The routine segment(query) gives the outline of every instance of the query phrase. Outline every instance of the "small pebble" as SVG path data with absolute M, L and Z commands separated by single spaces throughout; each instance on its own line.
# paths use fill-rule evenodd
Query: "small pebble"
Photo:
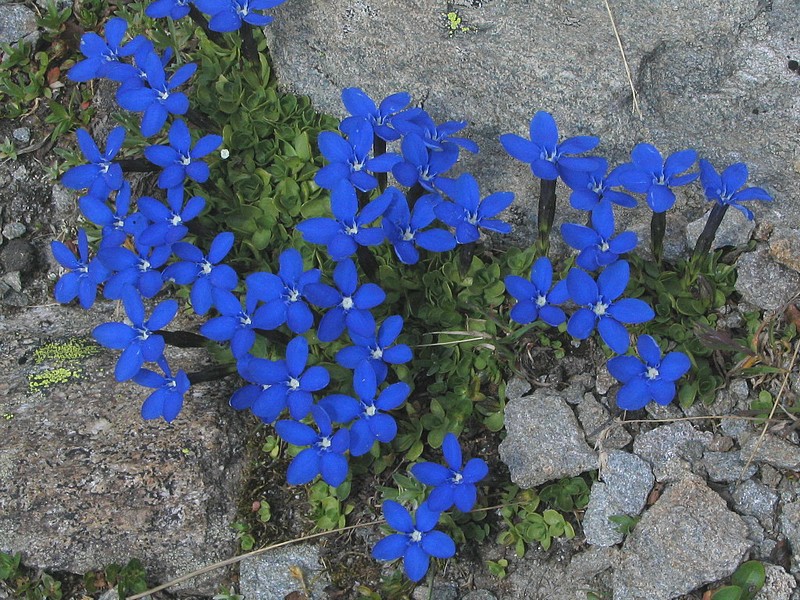
M 25 127 L 20 127 L 13 130 L 12 133 L 13 138 L 17 141 L 26 144 L 30 142 L 31 136 L 31 132 L 29 128 Z
M 5 225 L 2 229 L 2 233 L 5 238 L 10 240 L 22 237 L 26 233 L 26 229 L 25 225 L 19 222 L 12 222 Z

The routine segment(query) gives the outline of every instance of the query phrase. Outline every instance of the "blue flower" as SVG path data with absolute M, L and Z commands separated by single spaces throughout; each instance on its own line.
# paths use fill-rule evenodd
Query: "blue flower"
M 209 22 L 209 27 L 212 31 L 221 32 L 230 32 L 240 29 L 243 22 L 256 27 L 263 27 L 272 22 L 273 18 L 254 11 L 270 9 L 282 4 L 285 0 L 194 0 L 194 4 L 203 12 L 212 16 Z
M 131 187 L 125 180 L 116 195 L 114 209 L 110 208 L 102 198 L 95 197 L 90 194 L 82 197 L 78 200 L 79 207 L 84 217 L 89 221 L 102 227 L 102 233 L 101 248 L 119 246 L 127 239 L 128 235 L 137 236 L 147 227 L 147 220 L 142 212 L 129 213 L 131 205 Z M 139 198 L 137 205 L 141 206 L 143 198 Z
M 403 320 L 401 316 L 395 315 L 385 319 L 378 330 L 377 335 L 365 336 L 350 335 L 354 344 L 341 349 L 335 356 L 336 362 L 345 368 L 354 369 L 363 361 L 367 361 L 374 369 L 378 383 L 385 381 L 388 372 L 387 364 L 402 364 L 411 360 L 412 354 L 410 347 L 404 344 L 393 345 L 402 330 Z
M 621 175 L 626 169 L 623 164 L 615 168 L 607 175 L 608 163 L 604 158 L 596 158 L 598 165 L 597 169 L 589 172 L 567 170 L 561 175 L 564 182 L 573 190 L 570 196 L 570 203 L 573 208 L 586 211 L 593 211 L 599 207 L 603 207 L 610 203 L 629 208 L 637 206 L 637 200 L 626 193 L 610 189 L 621 185 Z
M 450 121 L 437 125 L 427 112 L 420 108 L 413 108 L 399 115 L 395 122 L 396 128 L 404 135 L 411 133 L 419 135 L 424 141 L 426 146 L 432 149 L 456 151 L 461 148 L 473 153 L 478 153 L 478 146 L 474 141 L 459 137 L 453 137 L 453 134 L 459 132 L 467 126 L 467 121 Z
M 309 351 L 307 340 L 301 337 L 296 337 L 287 344 L 285 360 L 272 361 L 253 357 L 243 368 L 246 380 L 262 385 L 269 385 L 250 408 L 254 414 L 266 422 L 270 422 L 280 414 L 287 405 L 292 419 L 301 420 L 307 416 L 313 404 L 313 393 L 326 387 L 331 379 L 328 372 L 323 366 L 313 366 L 306 369 Z
M 77 130 L 76 134 L 81 151 L 90 163 L 76 166 L 68 170 L 62 178 L 62 185 L 74 189 L 89 189 L 89 195 L 98 198 L 105 199 L 112 190 L 119 190 L 123 183 L 123 173 L 119 164 L 112 162 L 122 146 L 125 138 L 125 127 L 117 127 L 111 131 L 107 139 L 105 153 L 101 154 L 97 146 L 88 132 L 84 129 Z
M 196 72 L 197 65 L 192 63 L 186 64 L 179 68 L 168 80 L 161 59 L 155 52 L 149 52 L 143 59 L 142 69 L 146 77 L 147 86 L 121 86 L 116 95 L 117 102 L 122 108 L 135 112 L 144 112 L 141 124 L 141 132 L 143 136 L 148 137 L 155 135 L 161 130 L 165 123 L 169 114 L 182 115 L 188 111 L 189 105 L 188 99 L 184 93 L 174 91 L 183 84 Z M 139 78 L 131 78 L 131 82 Z
M 353 335 L 370 336 L 375 328 L 375 322 L 370 310 L 383 302 L 385 298 L 385 292 L 377 285 L 369 282 L 358 288 L 358 276 L 355 264 L 349 258 L 338 263 L 332 275 L 338 289 L 322 283 L 312 283 L 305 287 L 305 295 L 312 304 L 322 308 L 330 308 L 321 319 L 317 332 L 320 341 L 330 342 L 339 338 L 346 327 Z
M 186 242 L 178 242 L 172 245 L 172 251 L 182 260 L 168 266 L 163 273 L 163 279 L 181 285 L 192 285 L 190 297 L 195 312 L 200 315 L 206 314 L 213 304 L 212 290 L 216 288 L 230 291 L 234 289 L 238 283 L 238 277 L 236 273 L 229 265 L 219 264 L 232 248 L 234 241 L 234 235 L 229 232 L 222 232 L 216 236 L 212 242 L 207 257 L 195 246 Z
M 465 173 L 455 180 L 443 180 L 439 182 L 439 188 L 456 202 L 444 201 L 435 206 L 434 211 L 437 217 L 446 224 L 455 228 L 455 239 L 460 244 L 465 244 L 477 241 L 480 237 L 479 228 L 506 234 L 511 232 L 511 226 L 503 221 L 494 217 L 507 208 L 515 198 L 512 192 L 500 192 L 489 195 L 481 201 L 479 189 L 477 182 L 473 176 Z
M 216 149 L 222 142 L 222 137 L 217 135 L 208 135 L 200 138 L 192 149 L 190 132 L 184 121 L 179 119 L 173 122 L 168 135 L 171 146 L 155 145 L 144 148 L 144 154 L 148 160 L 164 169 L 158 179 L 158 187 L 165 189 L 182 186 L 186 177 L 199 183 L 204 183 L 209 178 L 209 166 L 204 162 L 199 160 Z
M 162 274 L 159 270 L 167 261 L 170 257 L 172 252 L 170 246 L 161 246 L 150 249 L 142 249 L 138 254 L 124 247 L 111 247 L 101 248 L 98 253 L 98 257 L 105 267 L 115 272 L 109 279 L 104 288 L 104 296 L 109 299 L 121 299 L 127 286 L 134 286 L 144 298 L 152 298 L 161 291 L 163 284 Z
M 121 82 L 135 72 L 131 66 L 119 61 L 120 57 L 130 56 L 142 47 L 150 43 L 142 36 L 137 36 L 127 44 L 122 45 L 122 40 L 127 28 L 127 23 L 125 19 L 117 17 L 109 20 L 105 26 L 106 41 L 95 33 L 89 31 L 83 35 L 80 44 L 80 49 L 86 58 L 76 63 L 67 73 L 67 77 L 73 81 L 84 82 L 99 77 L 107 77 Z
M 535 114 L 530 123 L 530 140 L 514 134 L 505 134 L 500 136 L 500 141 L 504 148 L 513 158 L 529 164 L 534 175 L 544 180 L 556 180 L 559 176 L 563 177 L 571 171 L 594 172 L 601 166 L 597 158 L 568 156 L 593 150 L 599 143 L 599 138 L 592 136 L 577 136 L 569 138 L 560 143 L 557 125 L 551 114 L 544 111 L 540 111 Z
M 440 512 L 431 509 L 425 502 L 419 506 L 413 519 L 407 509 L 396 502 L 388 500 L 383 503 L 384 517 L 390 526 L 400 533 L 392 534 L 381 540 L 373 548 L 372 555 L 375 559 L 389 561 L 403 557 L 405 574 L 412 580 L 416 582 L 421 580 L 428 571 L 431 556 L 442 559 L 450 558 L 455 555 L 455 542 L 446 534 L 434 529 L 439 520 Z
M 409 210 L 407 198 L 396 188 L 391 187 L 386 190 L 393 195 L 392 201 L 382 220 L 382 226 L 388 240 L 392 245 L 398 258 L 405 264 L 416 264 L 419 259 L 418 247 L 435 252 L 443 252 L 451 250 L 456 247 L 456 240 L 452 233 L 446 230 L 437 228 L 421 231 L 425 227 L 431 224 L 435 218 L 435 206 L 442 200 L 438 194 L 427 194 L 419 198 L 414 205 L 413 210 Z
M 326 245 L 331 258 L 338 262 L 353 255 L 359 246 L 371 246 L 380 244 L 384 239 L 383 229 L 376 227 L 367 227 L 386 211 L 392 199 L 391 193 L 385 192 L 366 205 L 359 213 L 358 202 L 355 191 L 348 183 L 342 182 L 334 188 L 331 194 L 331 207 L 334 219 L 322 217 L 308 219 L 298 224 L 297 228 L 303 235 L 304 240 L 311 243 Z
M 200 334 L 219 343 L 230 341 L 232 355 L 237 359 L 243 357 L 252 347 L 256 339 L 256 329 L 269 329 L 265 325 L 271 317 L 266 306 L 257 309 L 258 299 L 257 293 L 249 287 L 254 280 L 252 275 L 247 279 L 248 289 L 246 295 L 245 306 L 243 310 L 240 300 L 230 291 L 218 289 L 213 290 L 214 305 L 221 315 L 211 319 L 202 325 L 199 330 Z
M 619 407 L 624 410 L 637 410 L 642 408 L 652 400 L 662 405 L 668 405 L 676 395 L 675 382 L 687 372 L 691 365 L 689 358 L 683 352 L 670 352 L 662 358 L 659 346 L 650 335 L 641 335 L 638 339 L 637 348 L 642 361 L 632 356 L 618 356 L 609 360 L 607 366 L 610 374 L 624 384 L 617 394 L 616 400 Z
M 345 106 L 352 116 L 345 118 L 340 125 L 340 130 L 347 134 L 362 126 L 362 121 L 366 119 L 372 127 L 375 135 L 386 141 L 393 141 L 400 138 L 400 134 L 392 126 L 393 117 L 406 107 L 411 101 L 410 93 L 402 92 L 393 94 L 382 100 L 378 108 L 375 103 L 363 90 L 353 87 L 342 90 L 342 100 Z
M 178 309 L 178 303 L 174 300 L 164 300 L 155 307 L 150 318 L 146 320 L 145 309 L 137 290 L 128 286 L 122 298 L 127 315 L 132 325 L 118 322 L 106 323 L 97 326 L 91 334 L 104 347 L 123 350 L 115 367 L 115 377 L 119 382 L 133 378 L 140 370 L 144 362 L 157 362 L 162 356 L 165 345 L 164 338 L 155 332 L 165 327 L 174 317 Z
M 463 513 L 471 511 L 477 500 L 477 488 L 475 484 L 488 475 L 488 466 L 484 460 L 479 458 L 473 458 L 462 468 L 463 463 L 461 449 L 455 434 L 449 433 L 444 437 L 442 448 L 447 467 L 429 462 L 419 463 L 412 466 L 411 471 L 415 478 L 425 485 L 434 487 L 429 496 L 427 502 L 431 509 L 438 511 L 447 511 L 454 505 Z
M 587 339 L 596 326 L 603 341 L 617 354 L 624 354 L 628 350 L 630 342 L 628 333 L 622 323 L 633 324 L 645 322 L 654 318 L 654 313 L 651 307 L 641 300 L 625 298 L 617 300 L 627 286 L 630 274 L 628 262 L 619 260 L 606 268 L 598 277 L 597 282 L 581 269 L 571 269 L 567 277 L 567 285 L 571 298 L 581 307 L 571 317 L 567 326 L 568 333 L 578 339 Z
M 197 217 L 205 207 L 205 199 L 198 196 L 191 197 L 184 206 L 184 189 L 182 185 L 167 190 L 167 205 L 160 201 L 150 197 L 140 197 L 137 202 L 140 212 L 146 216 L 150 223 L 137 237 L 137 242 L 145 246 L 171 245 L 183 239 L 189 231 L 185 223 Z
M 362 191 L 370 191 L 378 187 L 378 180 L 369 173 L 380 172 L 388 172 L 400 159 L 395 153 L 385 153 L 373 158 L 369 156 L 373 146 L 373 128 L 366 120 L 362 120 L 360 127 L 348 127 L 346 140 L 339 133 L 328 131 L 321 132 L 318 137 L 318 145 L 321 152 L 329 163 L 320 169 L 315 176 L 314 180 L 316 184 L 325 189 L 334 190 L 343 182 Z
M 423 138 L 418 133 L 407 133 L 401 143 L 402 161 L 396 163 L 392 168 L 392 173 L 399 183 L 407 187 L 411 187 L 418 183 L 425 189 L 432 192 L 439 183 L 444 179 L 441 175 L 446 172 L 457 162 L 459 153 L 457 146 L 453 145 L 447 146 L 441 149 L 432 149 L 427 146 Z
M 141 411 L 142 418 L 146 420 L 162 417 L 168 422 L 172 422 L 180 412 L 185 394 L 191 385 L 188 377 L 184 371 L 180 370 L 173 376 L 167 363 L 163 357 L 157 361 L 165 375 L 161 375 L 148 369 L 140 369 L 133 379 L 137 384 L 156 389 L 148 397 L 143 404 Z
M 410 388 L 406 383 L 400 382 L 389 385 L 377 395 L 377 382 L 374 370 L 367 361 L 363 361 L 354 369 L 353 386 L 357 399 L 341 394 L 328 395 L 318 403 L 336 422 L 345 423 L 355 420 L 350 426 L 350 452 L 352 456 L 361 456 L 370 451 L 376 441 L 389 444 L 397 435 L 397 426 L 394 418 L 385 413 L 400 407 L 410 393 Z
M 604 203 L 591 212 L 592 228 L 572 223 L 564 223 L 561 227 L 562 237 L 567 244 L 580 251 L 575 264 L 588 271 L 595 271 L 610 264 L 619 259 L 620 255 L 632 251 L 638 243 L 637 235 L 633 232 L 625 231 L 613 237 L 615 227 L 613 213 L 610 203 Z
M 689 149 L 672 153 L 665 161 L 657 149 L 652 144 L 640 143 L 635 146 L 631 153 L 632 162 L 622 166 L 623 170 L 620 174 L 620 181 L 625 188 L 635 193 L 646 193 L 647 202 L 654 213 L 661 213 L 666 211 L 674 205 L 676 198 L 671 188 L 685 185 L 692 182 L 699 176 L 698 172 L 680 175 L 692 167 L 698 158 L 694 150 Z
M 345 428 L 333 433 L 330 417 L 320 407 L 314 407 L 311 411 L 320 433 L 309 426 L 295 421 L 284 420 L 276 423 L 275 428 L 279 436 L 289 443 L 298 446 L 308 446 L 293 459 L 287 471 L 287 482 L 291 485 L 300 485 L 310 482 L 319 474 L 328 485 L 338 487 L 347 479 L 348 467 L 347 459 L 344 455 L 349 446 L 349 433 Z
M 89 252 L 87 236 L 85 230 L 81 229 L 78 232 L 78 258 L 60 241 L 51 241 L 51 248 L 54 257 L 60 265 L 70 271 L 62 276 L 56 284 L 54 290 L 55 299 L 60 303 L 68 303 L 78 297 L 81 306 L 85 309 L 89 309 L 93 304 L 96 298 L 97 286 L 107 279 L 109 272 L 97 259 L 90 261 L 88 257 Z
M 530 281 L 516 275 L 510 275 L 505 278 L 505 285 L 509 292 L 519 302 L 511 309 L 510 318 L 520 324 L 527 324 L 539 319 L 552 326 L 557 327 L 567 319 L 563 310 L 556 305 L 562 304 L 567 301 L 569 297 L 566 281 L 560 281 L 551 289 L 553 273 L 551 262 L 547 257 L 539 257 L 531 268 Z
M 155 0 L 146 7 L 145 13 L 148 17 L 155 19 L 169 17 L 174 20 L 181 19 L 189 14 L 191 5 L 189 0 Z
M 301 334 L 313 326 L 314 316 L 304 299 L 307 285 L 319 282 L 320 274 L 318 269 L 304 270 L 302 257 L 296 249 L 291 248 L 282 252 L 279 258 L 279 270 L 277 275 L 269 273 L 255 273 L 248 278 L 248 285 L 265 305 L 266 318 L 262 323 L 262 329 L 275 329 L 285 323 L 293 333 Z
M 748 177 L 748 169 L 744 163 L 736 163 L 726 168 L 720 176 L 709 161 L 701 159 L 699 163 L 700 169 L 700 176 L 706 197 L 710 201 L 714 201 L 722 205 L 729 205 L 743 212 L 750 221 L 754 219 L 753 212 L 739 203 L 751 200 L 772 201 L 774 199 L 761 187 L 743 187 Z

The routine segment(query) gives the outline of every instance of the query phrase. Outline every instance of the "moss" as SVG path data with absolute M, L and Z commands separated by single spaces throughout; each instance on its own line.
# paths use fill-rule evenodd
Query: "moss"
M 79 369 L 62 367 L 58 367 L 29 375 L 28 379 L 29 391 L 34 392 L 45 390 L 56 384 L 65 383 L 79 379 L 83 376 L 83 370 Z
M 68 361 L 83 360 L 99 353 L 101 348 L 88 338 L 78 337 L 66 338 L 68 339 L 49 342 L 38 347 L 33 353 L 33 360 L 36 365 L 40 364 L 46 361 L 55 361 L 59 362 Z

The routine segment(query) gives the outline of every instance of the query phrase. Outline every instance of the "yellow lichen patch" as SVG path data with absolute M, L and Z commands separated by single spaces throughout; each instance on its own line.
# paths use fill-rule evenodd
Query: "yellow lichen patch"
M 72 337 L 64 340 L 54 341 L 46 343 L 34 350 L 33 355 L 34 364 L 40 364 L 46 361 L 65 361 L 82 360 L 100 352 L 100 347 L 90 339 L 79 337 Z
M 46 390 L 53 385 L 80 379 L 83 373 L 81 369 L 72 369 L 63 367 L 59 367 L 29 375 L 28 380 L 30 392 L 36 392 Z

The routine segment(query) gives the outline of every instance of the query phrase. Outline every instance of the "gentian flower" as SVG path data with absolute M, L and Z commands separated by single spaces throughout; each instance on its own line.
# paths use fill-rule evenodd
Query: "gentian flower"
M 150 197 L 140 197 L 137 202 L 140 212 L 146 216 L 150 223 L 137 237 L 137 242 L 145 246 L 171 245 L 183 239 L 188 232 L 188 227 L 183 224 L 198 216 L 206 206 L 204 198 L 197 196 L 191 197 L 184 206 L 184 186 L 177 186 L 167 190 L 167 206 L 162 202 Z
M 207 164 L 199 159 L 214 151 L 222 142 L 222 137 L 218 135 L 208 135 L 200 138 L 192 149 L 190 131 L 183 120 L 178 119 L 173 122 L 168 135 L 171 146 L 153 145 L 145 148 L 144 153 L 146 158 L 151 162 L 163 168 L 158 180 L 158 186 L 163 189 L 167 189 L 183 185 L 184 180 L 188 178 L 199 183 L 204 183 L 209 178 L 209 168 Z
M 635 146 L 631 153 L 632 162 L 624 165 L 625 169 L 620 173 L 620 181 L 625 188 L 633 192 L 646 194 L 647 203 L 655 213 L 663 213 L 674 205 L 676 198 L 671 188 L 688 184 L 698 178 L 699 172 L 680 175 L 692 167 L 698 158 L 694 150 L 689 149 L 673 153 L 665 161 L 657 149 L 652 144 L 640 143 Z
M 339 338 L 346 327 L 353 335 L 370 336 L 375 328 L 375 322 L 370 310 L 384 301 L 386 293 L 377 285 L 369 282 L 358 288 L 358 276 L 355 264 L 349 258 L 337 264 L 333 274 L 334 281 L 338 289 L 322 283 L 311 283 L 304 288 L 305 295 L 312 304 L 322 308 L 330 308 L 321 319 L 317 332 L 320 341 L 330 342 Z
M 596 281 L 581 269 L 572 268 L 567 277 L 567 285 L 571 298 L 581 307 L 571 317 L 567 325 L 567 330 L 570 335 L 578 339 L 587 339 L 596 326 L 603 341 L 617 354 L 624 354 L 629 348 L 629 335 L 622 323 L 631 324 L 642 323 L 654 318 L 654 313 L 651 307 L 641 300 L 629 298 L 618 299 L 627 286 L 630 274 L 628 262 L 619 259 L 601 272 Z
M 415 478 L 423 484 L 434 487 L 429 496 L 427 502 L 431 509 L 438 511 L 447 511 L 454 505 L 463 513 L 471 511 L 477 500 L 477 489 L 475 484 L 488 475 L 488 466 L 484 460 L 479 458 L 473 458 L 462 468 L 463 463 L 461 449 L 455 434 L 449 433 L 444 437 L 442 448 L 447 467 L 429 462 L 419 463 L 412 466 L 411 471 Z
M 739 203 L 751 200 L 772 201 L 774 199 L 761 187 L 743 187 L 748 177 L 748 169 L 744 163 L 736 163 L 727 167 L 720 176 L 708 160 L 701 159 L 699 163 L 700 169 L 700 176 L 706 197 L 710 201 L 714 201 L 721 205 L 731 206 L 743 212 L 750 221 L 754 219 L 753 212 Z
M 308 344 L 304 337 L 296 337 L 287 344 L 285 360 L 272 361 L 256 358 L 251 359 L 244 368 L 246 379 L 255 383 L 269 386 L 252 405 L 251 409 L 255 415 L 269 422 L 278 416 L 288 404 L 292 419 L 301 420 L 307 416 L 313 404 L 312 392 L 319 391 L 328 385 L 330 378 L 328 371 L 323 366 L 313 366 L 306 369 L 308 354 Z
M 184 93 L 174 91 L 183 84 L 196 72 L 197 65 L 192 63 L 186 64 L 179 68 L 168 80 L 161 59 L 155 52 L 149 52 L 143 60 L 142 68 L 146 76 L 147 86 L 121 86 L 116 95 L 117 102 L 122 108 L 135 112 L 144 112 L 141 124 L 141 132 L 143 136 L 148 137 L 155 135 L 161 130 L 165 123 L 169 114 L 182 115 L 188 111 L 189 105 L 188 99 Z
M 402 364 L 411 360 L 412 354 L 410 347 L 404 344 L 393 345 L 402 330 L 403 320 L 401 316 L 396 315 L 386 318 L 379 328 L 376 336 L 364 337 L 350 334 L 354 345 L 340 349 L 335 356 L 336 362 L 345 368 L 354 369 L 363 361 L 367 361 L 374 369 L 378 383 L 385 381 L 388 371 L 387 364 Z
M 454 228 L 456 240 L 459 244 L 465 244 L 477 241 L 480 237 L 479 228 L 506 234 L 511 232 L 511 226 L 503 221 L 494 217 L 507 208 L 515 198 L 512 192 L 500 192 L 489 195 L 481 201 L 477 182 L 473 176 L 465 173 L 455 180 L 443 180 L 439 182 L 439 189 L 456 201 L 455 203 L 446 201 L 439 203 L 434 209 L 435 214 L 441 221 Z
M 638 243 L 637 235 L 633 232 L 625 231 L 613 237 L 615 227 L 613 213 L 610 203 L 606 203 L 597 207 L 591 214 L 592 227 L 569 223 L 562 224 L 561 229 L 562 237 L 567 244 L 580 251 L 575 264 L 588 271 L 595 271 L 616 261 L 622 254 L 632 251 Z
M 154 0 L 149 4 L 145 10 L 145 14 L 152 19 L 156 19 L 168 17 L 174 20 L 178 20 L 188 15 L 190 11 L 190 4 L 189 0 Z
M 219 311 L 220 316 L 211 319 L 202 325 L 199 330 L 200 334 L 219 343 L 230 341 L 232 355 L 237 359 L 243 357 L 252 347 L 256 339 L 256 329 L 268 329 L 263 325 L 271 318 L 265 305 L 257 310 L 258 294 L 248 287 L 244 310 L 239 299 L 230 291 L 219 289 L 213 290 L 215 308 Z M 248 278 L 248 284 L 253 280 Z
M 127 239 L 128 235 L 136 237 L 148 226 L 146 216 L 141 212 L 136 212 L 129 214 L 131 203 L 131 190 L 129 182 L 125 181 L 117 192 L 114 204 L 114 209 L 110 208 L 103 199 L 90 195 L 83 196 L 78 200 L 79 207 L 84 217 L 91 222 L 102 227 L 102 238 L 100 248 L 119 246 Z M 141 197 L 136 203 L 141 207 L 142 201 Z
M 527 324 L 539 319 L 556 328 L 567 319 L 563 310 L 556 305 L 565 303 L 569 297 L 566 280 L 560 281 L 551 289 L 553 273 L 550 261 L 547 257 L 539 257 L 531 268 L 530 281 L 516 275 L 510 275 L 505 278 L 505 285 L 511 295 L 517 299 L 517 304 L 511 309 L 510 318 L 520 324 Z
M 165 327 L 174 317 L 178 309 L 178 303 L 174 300 L 164 300 L 155 307 L 150 318 L 145 321 L 145 308 L 137 291 L 129 285 L 121 298 L 131 325 L 119 322 L 105 323 L 98 326 L 92 332 L 93 337 L 104 347 L 123 350 L 115 367 L 115 377 L 119 382 L 133 378 L 140 370 L 144 362 L 157 362 L 162 356 L 165 345 L 164 338 L 155 332 Z
M 279 270 L 277 275 L 269 273 L 255 273 L 248 278 L 248 288 L 252 290 L 265 305 L 266 316 L 259 327 L 267 330 L 275 329 L 284 323 L 296 334 L 304 333 L 313 325 L 314 317 L 305 300 L 306 287 L 310 284 L 319 282 L 320 274 L 318 269 L 304 270 L 302 257 L 297 249 L 289 248 L 281 253 L 279 260 Z
M 452 136 L 467 126 L 467 121 L 450 121 L 437 125 L 427 112 L 419 108 L 415 108 L 400 114 L 395 121 L 396 127 L 403 135 L 414 133 L 420 136 L 429 148 L 439 150 L 448 150 L 458 152 L 459 147 L 476 154 L 479 149 L 474 141 L 464 138 Z
M 230 266 L 220 263 L 232 248 L 234 241 L 234 235 L 229 232 L 222 232 L 216 236 L 212 242 L 207 257 L 195 246 L 186 242 L 178 242 L 172 245 L 172 251 L 182 260 L 168 266 L 163 273 L 163 279 L 181 285 L 193 284 L 190 297 L 195 312 L 200 315 L 206 314 L 213 304 L 212 290 L 217 288 L 229 291 L 233 290 L 238 283 L 238 277 L 236 273 Z
M 376 440 L 383 443 L 390 443 L 397 435 L 397 426 L 393 417 L 385 413 L 400 407 L 410 393 L 410 388 L 406 383 L 400 382 L 389 385 L 377 395 L 377 382 L 374 370 L 367 361 L 363 361 L 354 369 L 353 384 L 354 390 L 358 399 L 342 394 L 329 395 L 319 401 L 318 406 L 322 407 L 335 422 L 347 423 L 356 419 L 350 426 L 350 452 L 352 456 L 360 456 L 369 452 Z
M 348 471 L 348 463 L 344 454 L 349 446 L 349 432 L 345 428 L 334 433 L 330 418 L 320 407 L 314 407 L 311 411 L 320 433 L 309 426 L 295 421 L 284 420 L 275 423 L 275 429 L 279 436 L 289 443 L 298 446 L 309 446 L 292 459 L 287 471 L 287 482 L 291 485 L 300 485 L 310 482 L 319 474 L 328 485 L 337 487 L 345 481 Z
M 358 213 L 358 202 L 355 191 L 348 183 L 342 182 L 334 188 L 331 194 L 331 207 L 334 219 L 322 217 L 308 219 L 298 224 L 297 228 L 303 235 L 303 239 L 307 242 L 326 245 L 331 258 L 338 262 L 353 255 L 359 246 L 371 246 L 380 244 L 385 237 L 382 228 L 366 227 L 381 216 L 387 209 L 392 199 L 391 193 L 385 192 L 370 202 Z
M 550 113 L 540 111 L 535 114 L 530 123 L 530 140 L 514 134 L 505 134 L 500 136 L 500 141 L 504 148 L 513 158 L 529 164 L 534 175 L 544 180 L 556 180 L 559 176 L 563 178 L 569 171 L 579 171 L 592 172 L 598 170 L 601 166 L 597 158 L 568 156 L 593 150 L 599 143 L 599 138 L 592 136 L 577 136 L 569 138 L 560 143 L 556 122 Z
M 54 292 L 55 299 L 60 303 L 68 303 L 78 297 L 81 307 L 88 310 L 95 301 L 98 285 L 107 279 L 109 272 L 96 258 L 90 261 L 88 257 L 89 252 L 87 236 L 85 230 L 81 229 L 78 232 L 78 258 L 60 241 L 51 241 L 51 248 L 54 257 L 60 265 L 70 271 L 62 276 L 55 285 Z
M 81 38 L 80 49 L 86 58 L 78 62 L 68 71 L 67 76 L 70 80 L 77 82 L 83 82 L 100 77 L 107 77 L 120 82 L 135 73 L 133 66 L 120 62 L 119 58 L 132 55 L 141 47 L 147 44 L 147 40 L 142 36 L 137 36 L 128 43 L 122 46 L 122 40 L 127 28 L 127 23 L 125 19 L 117 17 L 107 21 L 105 25 L 105 40 L 95 33 L 87 32 Z
M 359 127 L 349 126 L 346 139 L 336 132 L 326 131 L 321 132 L 318 137 L 318 145 L 321 152 L 329 163 L 320 169 L 315 176 L 314 180 L 316 184 L 325 189 L 334 190 L 343 182 L 348 182 L 352 186 L 362 191 L 370 191 L 378 187 L 378 180 L 369 172 L 388 172 L 400 159 L 395 153 L 385 153 L 373 158 L 369 157 L 373 144 L 373 127 L 364 119 Z
M 402 161 L 396 163 L 392 168 L 392 172 L 397 181 L 408 188 L 418 183 L 425 189 L 432 192 L 444 178 L 441 175 L 449 170 L 458 160 L 458 147 L 453 145 L 442 149 L 430 149 L 420 135 L 416 133 L 407 133 L 401 143 Z
M 437 228 L 421 231 L 425 227 L 431 224 L 435 218 L 434 207 L 442 200 L 438 194 L 427 194 L 419 198 L 414 205 L 413 210 L 409 210 L 407 198 L 396 188 L 390 187 L 387 191 L 392 190 L 393 199 L 382 220 L 382 226 L 387 239 L 392 245 L 398 258 L 405 264 L 417 264 L 419 257 L 418 246 L 424 249 L 435 252 L 444 252 L 455 248 L 456 240 L 452 233 L 446 230 Z
M 637 344 L 639 354 L 642 360 L 632 356 L 618 356 L 609 360 L 607 366 L 610 374 L 624 384 L 617 394 L 616 400 L 619 407 L 624 410 L 637 410 L 642 408 L 652 400 L 661 405 L 668 405 L 676 395 L 675 382 L 687 372 L 691 366 L 689 358 L 683 352 L 670 352 L 662 358 L 659 346 L 650 335 L 640 335 Z
M 143 404 L 141 411 L 142 418 L 148 420 L 163 417 L 165 421 L 172 422 L 180 412 L 183 404 L 184 396 L 191 384 L 185 372 L 181 369 L 173 376 L 167 363 L 162 357 L 157 361 L 165 375 L 161 375 L 151 370 L 143 368 L 132 378 L 137 384 L 156 389 L 147 398 Z
M 626 169 L 624 165 L 620 165 L 607 174 L 608 162 L 603 158 L 596 158 L 598 165 L 597 169 L 587 172 L 569 170 L 563 171 L 562 178 L 567 185 L 573 190 L 570 196 L 570 203 L 573 208 L 585 211 L 592 211 L 599 207 L 603 207 L 610 203 L 629 208 L 637 206 L 637 200 L 626 193 L 610 189 L 621 185 L 621 175 Z
M 455 555 L 455 542 L 446 534 L 434 529 L 439 519 L 440 513 L 430 508 L 427 503 L 420 504 L 413 519 L 407 509 L 396 502 L 388 500 L 383 503 L 384 516 L 389 525 L 400 533 L 392 534 L 381 540 L 373 547 L 372 556 L 378 560 L 393 560 L 403 557 L 404 570 L 409 579 L 416 582 L 421 580 L 428 571 L 431 556 L 443 559 L 449 558 Z
M 375 103 L 363 90 L 353 87 L 343 89 L 341 96 L 343 103 L 352 116 L 345 118 L 340 125 L 340 130 L 348 135 L 356 129 L 362 127 L 362 121 L 366 119 L 372 127 L 374 135 L 386 141 L 393 141 L 400 138 L 400 134 L 391 126 L 393 117 L 407 106 L 411 101 L 411 96 L 406 92 L 395 93 L 382 100 L 378 108 Z
M 107 140 L 105 153 L 101 154 L 97 146 L 86 129 L 78 129 L 76 133 L 77 139 L 82 152 L 90 164 L 79 165 L 71 168 L 62 176 L 62 185 L 74 189 L 89 189 L 89 195 L 104 200 L 112 190 L 119 190 L 123 183 L 123 172 L 119 164 L 112 162 L 119 151 L 125 139 L 125 127 L 117 127 L 110 132 Z
M 209 22 L 209 29 L 218 32 L 229 32 L 241 29 L 243 22 L 256 27 L 263 27 L 272 22 L 273 17 L 264 15 L 254 11 L 270 9 L 282 4 L 285 0 L 194 0 L 194 4 L 203 12 L 212 16 Z
M 138 253 L 132 251 L 125 247 L 102 247 L 98 253 L 98 257 L 105 267 L 114 272 L 106 284 L 104 290 L 105 297 L 109 299 L 121 299 L 127 286 L 134 286 L 144 298 L 152 298 L 161 291 L 163 284 L 162 274 L 159 270 L 169 259 L 172 253 L 170 246 L 161 246 L 148 249 L 143 249 Z

